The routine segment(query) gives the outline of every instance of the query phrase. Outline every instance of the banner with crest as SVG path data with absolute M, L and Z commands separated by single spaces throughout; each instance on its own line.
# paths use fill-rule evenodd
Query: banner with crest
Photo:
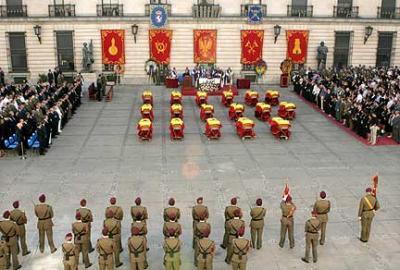
M 241 63 L 244 64 L 254 64 L 258 62 L 258 61 L 262 59 L 263 49 L 264 30 L 241 30 Z
M 287 59 L 291 60 L 293 63 L 302 64 L 306 62 L 307 57 L 308 43 L 309 31 L 307 30 L 288 30 L 286 31 L 287 41 Z
M 121 65 L 125 64 L 125 30 L 101 30 L 102 50 L 102 63 L 105 64 Z
M 158 63 L 161 64 L 169 64 L 170 62 L 171 46 L 172 34 L 172 30 L 167 30 L 151 29 L 150 28 L 149 33 L 150 58 L 151 59 L 152 59 Z
M 217 36 L 217 30 L 194 30 L 194 63 L 215 63 L 216 61 Z

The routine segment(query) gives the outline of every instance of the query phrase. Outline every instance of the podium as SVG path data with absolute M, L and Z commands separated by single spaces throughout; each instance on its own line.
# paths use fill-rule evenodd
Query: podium
M 251 83 L 252 82 L 248 79 L 237 79 L 237 88 L 240 89 L 250 89 Z
M 188 88 L 192 87 L 192 78 L 189 76 L 185 76 L 183 80 L 183 86 L 184 88 Z
M 288 74 L 281 74 L 280 79 L 280 87 L 285 88 L 287 88 L 289 83 L 288 76 Z

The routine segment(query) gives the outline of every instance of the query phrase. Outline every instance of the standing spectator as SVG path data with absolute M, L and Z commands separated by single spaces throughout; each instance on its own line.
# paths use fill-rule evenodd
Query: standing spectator
M 50 84 L 50 86 L 53 84 L 54 80 L 54 75 L 52 71 L 51 72 L 51 68 L 50 70 L 49 68 L 47 76 L 49 84 Z
M 101 101 L 102 99 L 102 74 L 99 74 L 97 81 L 96 97 L 98 101 Z
M 5 85 L 5 76 L 4 72 L 1 68 L 0 66 L 0 87 Z
M 400 111 L 396 111 L 394 115 L 394 116 L 391 121 L 392 125 L 393 131 L 392 135 L 394 140 L 399 144 L 400 144 Z

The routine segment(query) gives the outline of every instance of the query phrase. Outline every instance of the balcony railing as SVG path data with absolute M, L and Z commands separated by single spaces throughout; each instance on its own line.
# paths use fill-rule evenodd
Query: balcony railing
M 9 6 L 11 5 L 1 5 L 0 8 L 0 17 L 27 17 L 27 6 L 25 5 Z
M 172 5 L 170 4 L 146 4 L 145 7 L 145 16 L 150 16 L 150 14 L 152 6 L 163 6 L 167 12 L 168 16 L 171 16 Z
M 246 5 L 241 5 L 241 17 L 246 17 L 248 16 L 248 12 L 250 4 L 244 4 Z M 263 17 L 266 17 L 267 15 L 267 5 L 263 4 L 260 6 L 262 7 L 262 11 Z
M 112 17 L 118 17 L 123 16 L 123 4 L 106 4 L 100 5 L 102 4 L 98 5 L 97 6 L 97 16 Z
M 400 17 L 400 8 L 388 8 L 378 7 L 377 18 L 384 19 L 399 19 Z
M 350 7 L 340 6 L 334 6 L 334 8 L 333 17 L 346 18 L 357 18 L 359 13 L 359 7 L 357 6 Z
M 287 16 L 292 17 L 313 17 L 313 6 L 296 6 L 288 5 L 287 8 Z
M 218 18 L 220 15 L 221 11 L 221 7 L 217 4 L 196 4 L 194 5 L 193 6 L 193 17 L 196 18 Z
M 49 5 L 49 17 L 74 17 L 75 15 L 75 5 L 67 4 L 63 4 L 65 5 Z

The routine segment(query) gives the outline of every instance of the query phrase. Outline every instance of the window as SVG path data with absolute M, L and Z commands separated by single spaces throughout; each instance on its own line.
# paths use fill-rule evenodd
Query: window
M 378 17 L 383 18 L 390 19 L 395 17 L 396 15 L 396 0 L 382 0 L 382 5 L 379 12 L 378 13 Z
M 25 32 L 17 32 L 13 33 L 9 33 L 9 41 L 11 60 L 11 68 L 12 72 L 26 72 L 28 71 L 27 64 L 27 58 L 25 40 Z
M 377 51 L 376 66 L 381 67 L 386 67 L 390 66 L 391 62 L 391 56 L 393 52 L 393 43 L 394 37 L 393 39 L 394 33 L 392 32 L 379 32 L 378 35 L 378 46 Z
M 288 16 L 297 17 L 312 17 L 313 10 L 313 6 L 308 6 L 308 1 L 306 0 L 292 0 L 292 6 L 288 5 Z
M 341 69 L 348 66 L 351 53 L 350 54 L 351 48 L 351 39 L 352 33 L 350 32 L 335 32 L 335 39 L 334 60 L 334 64 L 333 62 L 334 67 Z
M 7 17 L 22 17 L 27 16 L 26 8 L 27 7 L 22 4 L 22 0 L 6 0 L 6 3 Z
M 68 17 L 75 16 L 75 5 L 74 5 L 67 3 L 66 4 L 64 0 L 53 0 L 53 5 L 49 5 L 49 16 L 52 17 Z
M 73 31 L 56 31 L 57 54 L 57 59 L 60 70 L 65 71 L 75 71 L 74 60 L 73 36 Z
M 106 72 L 114 72 L 114 65 L 112 64 L 103 64 L 103 71 Z
M 352 6 L 352 2 L 354 1 L 350 0 L 338 0 L 338 5 L 339 7 L 350 8 L 350 10 Z
M 119 4 L 119 0 L 101 0 L 101 4 L 97 5 L 97 15 L 100 16 L 105 16 L 114 17 L 123 16 L 123 5 L 121 4 Z

